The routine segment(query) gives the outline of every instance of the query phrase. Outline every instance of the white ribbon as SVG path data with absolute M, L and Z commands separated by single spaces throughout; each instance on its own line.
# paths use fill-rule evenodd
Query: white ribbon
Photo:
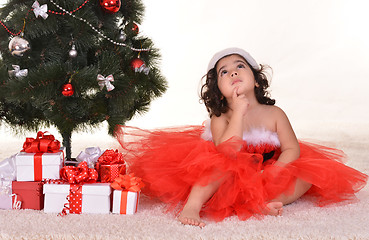
M 6 179 L 0 179 L 0 195 L 4 195 L 9 196 L 11 194 L 12 190 L 12 181 L 10 181 Z
M 145 73 L 143 74 L 147 75 L 149 74 L 149 70 L 150 70 L 148 66 L 147 68 L 145 64 L 142 64 L 140 67 L 135 69 L 135 72 Z
M 12 65 L 12 66 L 14 70 L 12 70 L 8 71 L 10 77 L 13 76 L 17 77 L 18 78 L 26 77 L 28 74 L 28 69 L 20 69 L 20 66 L 18 65 Z
M 16 178 L 16 162 L 15 158 L 17 154 L 15 154 L 10 157 L 4 160 L 0 161 L 0 179 L 2 179 L 8 181 L 14 181 Z
M 14 199 L 12 209 L 21 209 L 21 206 L 22 202 L 17 200 L 17 194 L 13 194 L 9 196 L 13 197 L 14 195 Z
M 44 19 L 46 19 L 48 16 L 47 12 L 48 10 L 47 4 L 45 4 L 41 6 L 40 5 L 37 1 L 35 1 L 32 6 L 33 8 L 34 13 L 37 19 L 38 16 L 40 16 Z
M 100 90 L 102 90 L 106 85 L 107 91 L 112 91 L 115 87 L 110 83 L 114 81 L 114 78 L 112 74 L 111 74 L 105 78 L 105 77 L 100 74 L 98 74 L 97 79 L 99 87 L 100 85 Z
M 96 167 L 94 166 L 98 159 L 102 154 L 102 152 L 100 148 L 98 147 L 88 147 L 90 148 L 86 148 L 83 152 L 82 150 L 79 155 L 75 159 L 79 162 L 86 161 L 90 169 Z
M 10 157 L 4 160 L 0 161 L 0 195 L 5 195 L 10 196 L 10 195 L 12 191 L 12 181 L 16 180 L 16 165 L 15 160 L 16 154 L 15 154 Z

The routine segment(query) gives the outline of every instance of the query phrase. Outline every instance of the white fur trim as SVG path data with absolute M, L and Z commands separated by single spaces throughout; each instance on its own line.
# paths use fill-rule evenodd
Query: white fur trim
M 279 147 L 280 146 L 280 142 L 277 133 L 275 132 L 270 131 L 263 128 L 254 128 L 247 132 L 244 132 L 243 136 L 243 140 L 247 142 L 248 145 L 255 145 L 253 146 L 264 144 L 268 144 L 270 145 Z M 204 122 L 204 131 L 200 137 L 207 141 L 212 141 L 212 135 L 210 125 L 211 127 L 211 120 L 209 119 Z
M 244 132 L 243 136 L 243 140 L 245 140 L 246 141 L 248 145 L 255 145 L 268 144 L 274 146 L 280 146 L 280 142 L 277 133 L 261 128 L 254 128 L 247 132 Z
M 202 138 L 207 141 L 212 141 L 211 125 L 211 120 L 209 119 L 207 120 L 206 120 L 203 124 L 205 128 L 204 127 L 204 132 L 202 133 L 201 138 Z

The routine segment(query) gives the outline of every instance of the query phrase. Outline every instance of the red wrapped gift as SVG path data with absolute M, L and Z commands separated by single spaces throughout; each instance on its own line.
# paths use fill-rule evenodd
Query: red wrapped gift
M 42 210 L 44 207 L 43 183 L 43 182 L 39 181 L 35 182 L 31 181 L 13 181 L 12 184 L 12 193 L 16 195 L 15 196 L 12 201 L 20 201 L 21 205 L 20 206 L 21 209 L 29 209 Z
M 106 150 L 99 158 L 96 164 L 96 170 L 98 171 L 99 175 L 99 180 L 104 183 L 110 183 L 121 174 L 122 175 L 126 174 L 126 165 L 122 154 L 117 151 L 119 150 Z

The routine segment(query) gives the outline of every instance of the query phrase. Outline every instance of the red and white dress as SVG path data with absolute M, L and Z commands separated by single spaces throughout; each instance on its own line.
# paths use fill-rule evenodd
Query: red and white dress
M 146 185 L 143 190 L 144 194 L 159 199 L 168 204 L 169 209 L 180 209 L 186 201 L 192 186 L 196 184 L 206 185 L 216 180 L 221 180 L 221 186 L 204 206 L 200 214 L 216 221 L 220 221 L 229 216 L 236 215 L 242 220 L 262 213 L 266 203 L 282 194 L 292 194 L 294 190 L 294 185 L 297 178 L 301 179 L 312 184 L 311 189 L 304 195 L 309 195 L 319 206 L 342 201 L 355 199 L 355 193 L 365 186 L 369 176 L 343 164 L 344 153 L 339 150 L 323 146 L 300 141 L 300 157 L 282 168 L 272 164 L 277 160 L 280 153 L 280 144 L 277 133 L 261 129 L 255 129 L 244 134 L 243 140 L 231 139 L 217 146 L 211 140 L 210 128 L 202 126 L 188 126 L 179 128 L 169 128 L 151 131 L 130 127 L 121 127 L 118 132 L 117 137 L 124 150 L 125 159 L 128 164 L 128 171 L 141 178 Z M 243 147 L 239 150 L 240 143 Z

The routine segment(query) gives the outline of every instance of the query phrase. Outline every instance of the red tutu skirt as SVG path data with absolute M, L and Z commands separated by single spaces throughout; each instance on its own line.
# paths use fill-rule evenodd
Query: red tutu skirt
M 288 195 L 293 193 L 295 184 L 297 178 L 312 184 L 311 188 L 305 195 L 312 196 L 315 202 L 320 206 L 332 203 L 355 199 L 355 193 L 365 186 L 368 176 L 343 164 L 344 154 L 339 150 L 300 141 L 300 158 L 282 167 L 273 164 L 276 160 L 280 152 L 279 147 L 268 144 L 249 145 L 243 140 L 231 139 L 217 146 L 213 142 L 204 140 L 201 136 L 204 130 L 204 126 L 191 126 L 150 131 L 131 127 L 122 127 L 117 130 L 117 138 L 123 148 L 123 153 L 128 166 L 128 171 L 141 178 L 146 185 L 143 190 L 143 194 L 159 199 L 168 204 L 168 210 L 181 209 L 185 202 L 193 185 L 198 184 L 203 186 L 218 180 L 222 181 L 219 188 L 204 206 L 200 214 L 216 221 L 220 221 L 229 216 L 236 215 L 242 220 L 262 214 L 267 203 L 282 194 Z M 240 151 L 238 146 L 243 146 Z

